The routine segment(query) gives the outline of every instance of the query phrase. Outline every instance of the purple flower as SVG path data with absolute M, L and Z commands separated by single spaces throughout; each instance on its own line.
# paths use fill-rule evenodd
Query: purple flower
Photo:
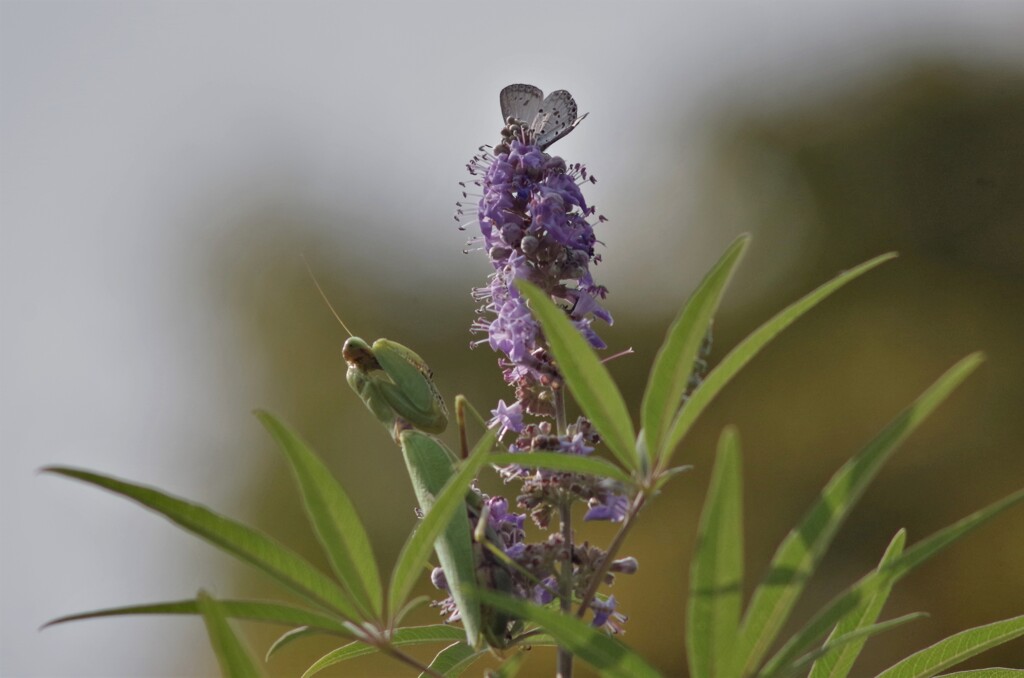
M 500 424 L 499 438 L 507 431 L 518 433 L 522 431 L 524 425 L 523 420 L 523 413 L 521 404 L 517 402 L 509 406 L 505 404 L 504 400 L 500 400 L 496 409 L 491 410 L 492 418 L 488 423 L 489 428 Z
M 550 603 L 555 599 L 558 585 L 556 577 L 552 575 L 547 577 L 534 587 L 533 597 L 533 602 L 542 605 L 546 605 Z
M 620 613 L 616 612 L 616 601 L 614 596 L 610 596 L 606 599 L 596 598 L 592 601 L 591 607 L 594 613 L 594 619 L 591 625 L 597 628 L 605 628 L 613 634 L 617 634 L 622 632 L 621 624 L 627 621 L 628 617 Z
M 506 552 L 524 541 L 525 536 L 524 527 L 526 516 L 508 511 L 508 501 L 503 497 L 498 496 L 489 498 L 485 501 L 488 511 L 488 526 L 498 535 L 502 538 L 503 543 L 499 544 Z
M 607 520 L 613 522 L 620 522 L 626 517 L 629 506 L 629 501 L 627 497 L 621 495 L 609 493 L 601 500 L 594 498 L 590 500 L 590 508 L 584 516 L 584 521 L 599 520 Z

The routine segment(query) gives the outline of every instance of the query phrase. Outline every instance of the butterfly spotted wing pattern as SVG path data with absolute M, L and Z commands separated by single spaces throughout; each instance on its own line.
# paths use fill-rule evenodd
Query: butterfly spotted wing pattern
M 542 104 L 543 98 L 542 90 L 531 85 L 521 84 L 512 84 L 501 90 L 500 101 L 503 121 L 507 121 L 510 117 L 528 125 L 532 123 Z
M 573 130 L 585 116 L 577 117 L 577 106 L 572 96 L 566 90 L 558 90 L 545 97 L 540 89 L 531 85 L 514 84 L 506 87 L 500 93 L 500 101 L 503 118 L 507 121 L 510 117 L 527 124 L 533 143 L 543 150 Z

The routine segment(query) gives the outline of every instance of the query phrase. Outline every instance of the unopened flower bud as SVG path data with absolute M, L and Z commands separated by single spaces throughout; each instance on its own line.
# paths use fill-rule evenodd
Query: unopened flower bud
M 638 568 L 638 560 L 634 557 L 625 557 L 612 562 L 609 569 L 612 572 L 626 574 L 633 574 L 637 572 Z

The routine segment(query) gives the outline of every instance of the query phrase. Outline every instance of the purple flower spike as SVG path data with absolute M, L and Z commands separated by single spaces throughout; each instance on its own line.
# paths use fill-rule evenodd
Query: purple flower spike
M 485 285 L 472 291 L 479 306 L 470 330 L 480 336 L 470 346 L 488 345 L 497 353 L 504 380 L 515 388 L 515 402 L 499 401 L 488 424 L 502 440 L 509 431 L 514 435 L 507 448 L 521 457 L 499 471 L 505 481 L 521 483 L 514 505 L 525 513 L 512 513 L 507 499 L 476 492 L 484 506 L 487 545 L 501 547 L 502 555 L 492 548 L 477 550 L 477 578 L 486 585 L 497 585 L 518 598 L 546 606 L 560 597 L 563 584 L 572 603 L 598 578 L 600 584 L 611 585 L 616 575 L 637 572 L 636 559 L 623 557 L 606 566 L 610 553 L 550 527 L 553 518 L 567 526 L 566 508 L 576 502 L 589 504 L 585 520 L 624 521 L 631 503 L 622 486 L 603 477 L 530 466 L 533 453 L 591 456 L 601 438 L 585 416 L 571 423 L 555 413 L 566 387 L 542 331 L 515 282 L 524 280 L 543 290 L 594 349 L 606 347 L 594 327 L 596 319 L 612 325 L 612 316 L 603 304 L 608 290 L 594 281 L 590 265 L 600 263 L 594 225 L 606 221 L 584 197 L 582 186 L 596 181 L 583 164 L 569 164 L 545 150 L 581 122 L 573 98 L 563 89 L 544 97 L 535 86 L 516 84 L 505 88 L 500 95 L 504 124 L 501 142 L 493 147 L 482 147 L 466 166 L 473 179 L 461 183 L 463 201 L 457 202 L 456 222 L 470 221 L 478 232 L 469 239 L 469 248 L 485 253 L 493 269 Z M 627 617 L 617 612 L 615 597 L 591 599 L 594 626 L 617 634 Z M 527 514 L 536 526 L 551 533 L 541 542 L 527 542 L 524 528 Z M 451 596 L 436 604 L 450 621 L 459 617 Z M 470 511 L 470 520 L 479 527 L 480 511 Z M 435 577 L 435 585 L 445 590 L 444 577 Z
M 606 346 L 591 326 L 594 317 L 611 324 L 611 315 L 600 305 L 608 290 L 594 283 L 589 267 L 601 259 L 594 251 L 597 240 L 590 222 L 595 212 L 582 195 L 581 184 L 594 180 L 580 163 L 569 167 L 560 157 L 547 155 L 539 146 L 529 144 L 530 135 L 517 126 L 504 130 L 505 142 L 474 157 L 467 166 L 483 191 L 475 208 L 480 234 L 470 239 L 470 245 L 487 253 L 494 270 L 487 286 L 474 290 L 474 297 L 483 303 L 471 331 L 487 334 L 485 342 L 505 356 L 499 360 L 506 381 L 517 388 L 517 399 L 525 412 L 546 417 L 552 414 L 547 392 L 559 375 L 545 349 L 542 332 L 514 285 L 514 280 L 526 280 L 546 290 L 554 301 L 563 303 L 572 320 L 591 345 L 598 349 Z M 470 206 L 458 202 L 457 221 L 469 215 L 464 209 Z M 493 422 L 516 432 L 495 414 Z

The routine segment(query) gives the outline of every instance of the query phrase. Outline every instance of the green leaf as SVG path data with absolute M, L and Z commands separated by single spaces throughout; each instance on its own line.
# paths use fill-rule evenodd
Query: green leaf
M 322 634 L 322 630 L 305 626 L 289 629 L 276 639 L 268 649 L 264 658 L 264 662 L 269 662 L 272 657 L 283 648 L 299 640 L 316 635 Z
M 410 599 L 397 611 L 391 613 L 393 621 L 391 625 L 396 626 L 412 611 L 421 606 L 431 603 L 431 598 L 426 595 L 421 595 Z
M 383 615 L 382 587 L 369 538 L 350 499 L 328 469 L 296 434 L 267 412 L 257 411 L 256 415 L 285 452 L 299 485 L 308 517 L 335 573 L 367 620 L 380 620 Z
M 830 639 L 824 646 L 815 650 L 801 658 L 781 673 L 781 677 L 785 678 L 798 672 L 812 662 L 853 644 L 863 644 L 869 638 L 919 619 L 929 617 L 926 613 L 920 613 L 909 614 L 883 622 L 865 625 L 847 633 Z
M 588 457 L 552 452 L 531 452 L 527 453 L 501 453 L 492 455 L 487 462 L 499 465 L 517 464 L 529 468 L 539 468 L 549 470 L 571 472 L 616 480 L 624 485 L 629 486 L 633 484 L 633 480 L 617 466 L 599 457 Z
M 307 626 L 338 635 L 351 636 L 351 632 L 338 621 L 321 613 L 278 603 L 255 601 L 233 600 L 219 600 L 219 604 L 225 615 L 234 618 L 290 626 Z M 64 616 L 47 622 L 42 628 L 73 621 L 125 615 L 186 614 L 200 614 L 196 601 L 190 599 L 180 601 L 164 602 L 104 609 Z
M 580 407 L 596 429 L 608 447 L 624 467 L 631 470 L 637 468 L 636 435 L 628 410 L 621 394 L 606 368 L 593 349 L 571 322 L 564 310 L 555 305 L 544 291 L 526 282 L 517 281 L 517 287 L 530 303 L 531 310 L 540 323 L 559 370 Z
M 621 643 L 576 617 L 568 615 L 515 598 L 490 591 L 478 590 L 477 594 L 483 602 L 519 618 L 533 622 L 542 628 L 556 640 L 558 644 L 599 670 L 602 675 L 625 678 L 641 678 L 659 676 L 656 670 L 649 665 L 638 655 Z
M 518 674 L 522 664 L 526 658 L 525 652 L 519 652 L 509 657 L 495 670 L 491 672 L 490 678 L 515 678 Z
M 690 572 L 690 588 L 686 632 L 686 645 L 691 677 L 706 678 L 723 675 L 739 626 L 742 608 L 743 576 L 742 484 L 740 448 L 737 431 L 730 426 L 724 430 L 719 442 L 718 455 L 700 519 L 696 546 Z
M 1024 677 L 1024 670 L 1020 669 L 996 668 L 970 670 L 959 672 L 942 674 L 942 678 L 1020 678 Z
M 694 467 L 691 465 L 684 465 L 682 466 L 672 467 L 658 473 L 654 487 L 655 491 L 660 491 L 664 486 L 668 482 L 677 475 L 682 473 L 691 471 Z
M 669 459 L 696 419 L 731 379 L 769 342 L 797 319 L 842 286 L 879 265 L 895 257 L 895 253 L 887 253 L 874 258 L 834 278 L 783 310 L 752 333 L 724 357 L 720 364 L 716 366 L 693 392 L 674 420 L 666 446 L 665 461 Z
M 1024 635 L 1024 615 L 1016 617 L 960 632 L 914 654 L 879 674 L 877 678 L 930 678 L 938 673 L 982 652 Z
M 1009 508 L 1024 500 L 1024 489 L 1015 493 L 984 508 L 937 532 L 908 549 L 880 572 L 873 571 L 849 587 L 825 606 L 796 634 L 789 639 L 765 667 L 784 665 L 819 641 L 836 623 L 876 593 L 887 581 L 887 577 L 891 576 L 893 584 L 958 540 Z
M 486 650 L 477 651 L 462 640 L 446 647 L 437 654 L 429 666 L 429 668 L 449 678 L 456 678 L 462 674 L 464 670 L 481 657 L 486 654 Z M 429 674 L 425 672 L 420 674 L 420 678 L 428 678 Z
M 197 598 L 197 606 L 204 619 L 212 647 L 218 659 L 222 675 L 228 678 L 247 678 L 261 676 L 262 672 L 255 660 L 232 629 L 220 605 L 204 591 L 200 591 Z
M 787 536 L 778 548 L 765 577 L 754 593 L 743 620 L 735 648 L 736 674 L 747 675 L 754 671 L 773 642 L 839 528 L 878 471 L 896 448 L 982 361 L 982 356 L 976 353 L 966 357 L 951 368 L 858 454 L 840 468 L 823 490 L 821 496 L 799 524 Z
M 390 641 L 391 645 L 398 647 L 438 642 L 448 642 L 457 641 L 464 638 L 464 631 L 457 627 L 440 624 L 420 627 L 411 627 L 396 629 Z M 336 649 L 326 654 L 309 667 L 302 677 L 307 678 L 330 666 L 358 657 L 378 653 L 379 648 L 357 641 Z
M 398 611 L 407 599 L 417 579 L 421 575 L 433 549 L 434 543 L 443 532 L 461 507 L 465 506 L 464 500 L 470 484 L 487 461 L 489 453 L 493 450 L 497 431 L 493 429 L 488 429 L 452 478 L 437 496 L 434 504 L 406 542 L 401 551 L 392 574 L 388 600 L 389 611 Z
M 845 636 L 875 623 L 891 591 L 894 582 L 891 576 L 887 574 L 884 581 L 873 595 L 865 597 L 864 601 L 852 612 L 846 615 L 836 626 L 826 643 Z M 823 654 L 811 668 L 809 678 L 845 678 L 859 655 L 866 641 L 866 637 L 849 643 L 834 651 Z M 906 529 L 901 529 L 892 539 L 883 556 L 876 571 L 881 572 L 903 552 L 906 536 Z
M 259 531 L 220 515 L 203 506 L 169 495 L 155 489 L 87 471 L 63 467 L 48 467 L 43 471 L 81 480 L 133 500 L 162 515 L 186 530 L 201 537 L 238 558 L 255 566 L 311 602 L 336 611 L 348 619 L 359 619 L 356 611 L 348 601 L 346 593 L 333 581 L 296 553 Z
M 509 647 L 518 647 L 523 648 L 527 651 L 533 647 L 556 647 L 558 644 L 553 637 L 545 633 L 537 633 L 524 638 L 520 636 Z M 537 627 L 531 627 L 535 629 Z
M 659 459 L 668 452 L 662 446 L 670 425 L 679 409 L 700 348 L 726 287 L 750 240 L 749 235 L 742 235 L 734 241 L 692 294 L 671 326 L 653 364 L 643 398 L 641 413 L 642 427 L 649 451 L 654 458 Z

